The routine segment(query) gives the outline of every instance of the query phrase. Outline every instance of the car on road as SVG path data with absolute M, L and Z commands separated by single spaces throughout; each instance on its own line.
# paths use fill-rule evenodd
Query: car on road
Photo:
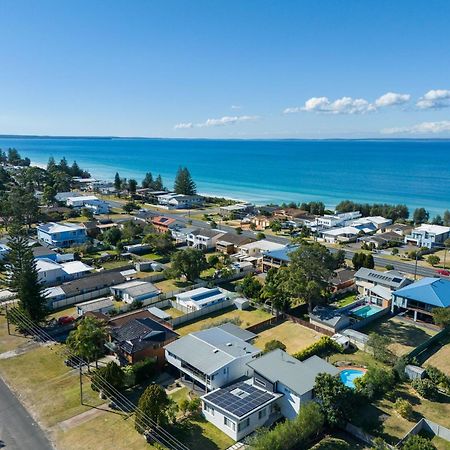
M 76 319 L 72 316 L 62 316 L 58 318 L 58 324 L 61 325 L 67 325 L 72 323 L 75 322 Z
M 440 269 L 436 270 L 436 273 L 442 276 L 445 276 L 450 277 L 450 271 L 445 269 Z

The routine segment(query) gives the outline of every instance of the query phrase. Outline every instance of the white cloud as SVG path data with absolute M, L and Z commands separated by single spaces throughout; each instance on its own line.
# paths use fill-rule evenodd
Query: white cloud
M 302 111 L 311 112 L 331 114 L 363 114 L 374 111 L 378 108 L 393 106 L 403 104 L 409 101 L 411 97 L 409 94 L 402 94 L 389 92 L 379 97 L 374 103 L 371 103 L 365 99 L 361 98 L 343 97 L 335 100 L 331 100 L 327 97 L 313 97 L 309 99 L 300 107 L 292 107 L 286 108 L 283 112 L 286 114 L 293 113 L 297 113 Z
M 238 110 L 242 109 L 242 106 L 240 105 L 231 105 L 231 109 L 234 110 Z
M 403 104 L 409 101 L 411 97 L 411 95 L 407 94 L 402 94 L 390 92 L 389 92 L 385 94 L 376 99 L 375 104 L 376 107 L 383 107 L 399 105 Z
M 188 123 L 179 123 L 174 126 L 175 129 L 188 129 L 193 128 L 194 124 L 190 122 Z
M 431 134 L 446 133 L 450 132 L 450 121 L 445 120 L 445 121 L 428 122 L 424 122 L 411 126 L 391 128 L 388 128 L 380 131 L 384 134 Z
M 241 115 L 243 116 L 224 116 L 220 118 L 208 118 L 205 122 L 193 124 L 192 122 L 186 123 L 180 123 L 175 125 L 174 129 L 188 129 L 196 127 L 197 128 L 202 128 L 215 127 L 235 124 L 238 123 L 252 121 L 259 119 L 259 117 L 257 116 Z
M 300 107 L 291 107 L 284 110 L 284 114 L 292 113 L 296 113 L 301 111 L 322 113 L 335 114 L 361 114 L 375 110 L 375 107 L 366 100 L 361 98 L 343 97 L 330 102 L 329 97 L 312 97 L 305 102 L 304 106 Z
M 416 104 L 417 107 L 421 109 L 434 109 L 441 108 L 450 107 L 450 90 L 436 89 L 438 90 L 430 90 L 422 97 L 419 100 Z

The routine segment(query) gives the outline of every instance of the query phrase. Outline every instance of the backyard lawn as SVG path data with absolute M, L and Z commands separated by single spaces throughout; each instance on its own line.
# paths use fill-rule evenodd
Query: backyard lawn
M 252 308 L 251 309 L 242 311 L 235 309 L 229 310 L 229 309 L 218 311 L 215 313 L 197 321 L 175 329 L 175 331 L 181 335 L 186 335 L 192 332 L 201 330 L 219 321 L 228 320 L 237 318 L 241 320 L 240 326 L 243 328 L 250 326 L 268 319 L 272 316 L 265 311 Z
M 363 329 L 361 331 L 367 334 L 371 332 L 375 332 L 381 335 L 388 336 L 392 341 L 390 347 L 394 354 L 398 356 L 401 356 L 409 352 L 432 336 L 437 334 L 437 330 L 402 320 L 396 317 L 394 317 L 389 319 L 383 318 L 369 325 Z
M 450 343 L 443 346 L 426 361 L 423 365 L 430 365 L 436 367 L 445 373 L 450 376 Z
M 171 292 L 188 286 L 192 284 L 191 282 L 182 281 L 171 279 L 167 279 L 165 280 L 164 280 L 153 283 L 160 290 L 165 293 Z
M 291 354 L 295 353 L 314 343 L 324 335 L 322 334 L 296 323 L 290 321 L 286 321 L 278 325 L 274 326 L 259 333 L 254 345 L 262 350 L 267 342 L 275 339 L 280 341 L 287 346 L 286 351 Z
M 337 307 L 338 308 L 342 308 L 352 303 L 356 300 L 357 294 L 355 293 L 348 293 L 348 294 L 332 303 L 332 305 Z

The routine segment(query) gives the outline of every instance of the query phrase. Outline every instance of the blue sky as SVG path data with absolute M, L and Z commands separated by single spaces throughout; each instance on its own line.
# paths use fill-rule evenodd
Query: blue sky
M 275 1 L 249 0 L 122 1 L 116 0 L 41 1 L 1 0 L 0 5 L 0 134 L 95 135 L 228 138 L 431 137 L 450 137 L 450 1 L 375 1 L 348 0 Z

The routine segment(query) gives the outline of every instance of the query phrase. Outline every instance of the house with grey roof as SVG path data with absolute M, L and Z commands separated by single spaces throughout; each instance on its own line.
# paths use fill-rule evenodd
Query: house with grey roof
M 186 239 L 186 243 L 188 246 L 203 250 L 207 250 L 214 249 L 219 238 L 227 233 L 219 230 L 204 228 L 197 228 L 187 235 Z
M 110 289 L 112 295 L 121 300 L 125 302 L 130 304 L 136 301 L 142 302 L 151 298 L 155 297 L 159 295 L 161 291 L 152 284 L 152 283 L 140 280 L 133 280 L 113 286 Z
M 227 385 L 243 377 L 251 376 L 251 369 L 246 365 L 260 354 L 261 350 L 236 335 L 236 331 L 231 332 L 219 327 L 215 327 L 192 333 L 173 342 L 165 347 L 167 361 L 173 366 L 179 370 L 183 378 L 193 383 L 197 383 L 208 391 Z
M 234 440 L 240 440 L 261 426 L 269 426 L 282 417 L 289 419 L 295 418 L 303 405 L 315 399 L 314 390 L 316 377 L 321 373 L 326 373 L 337 376 L 340 370 L 315 355 L 304 361 L 299 361 L 280 349 L 277 349 L 249 362 L 248 366 L 253 372 L 253 377 L 245 381 L 240 381 L 226 387 L 219 388 L 202 396 L 202 411 L 205 418 Z
M 351 322 L 350 317 L 346 314 L 342 312 L 337 309 L 327 306 L 317 305 L 309 315 L 310 323 L 316 325 L 329 331 L 335 333 L 341 330 L 350 326 Z

